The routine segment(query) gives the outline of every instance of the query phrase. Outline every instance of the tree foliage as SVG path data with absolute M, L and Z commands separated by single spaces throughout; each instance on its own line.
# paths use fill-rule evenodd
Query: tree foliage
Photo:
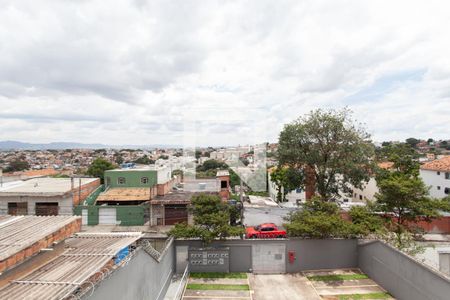
M 290 214 L 286 219 L 289 222 L 285 224 L 285 227 L 289 236 L 312 238 L 349 238 L 359 236 L 362 232 L 360 227 L 342 218 L 339 212 L 339 207 L 334 203 L 322 201 L 320 198 L 313 198 L 312 200 L 302 204 L 302 208 L 299 210 Z
M 325 111 L 320 109 L 311 112 L 307 115 L 298 119 L 292 123 L 286 125 L 280 134 L 279 139 L 278 156 L 281 164 L 299 168 L 309 166 L 314 173 L 317 192 L 324 201 L 334 197 L 340 198 L 339 191 L 351 193 L 351 186 L 361 188 L 364 182 L 369 180 L 371 165 L 370 159 L 373 155 L 373 146 L 369 139 L 369 134 L 359 126 L 355 125 L 349 110 L 345 109 L 340 111 L 330 110 Z
M 87 174 L 94 177 L 100 178 L 102 183 L 104 182 L 104 173 L 106 170 L 110 170 L 115 168 L 116 166 L 110 162 L 102 158 L 96 158 L 91 164 L 88 169 L 86 173 Z
M 394 233 L 396 247 L 403 249 L 409 245 L 409 234 L 417 234 L 420 230 L 416 222 L 423 221 L 429 222 L 436 218 L 440 217 L 440 210 L 449 210 L 449 203 L 448 199 L 439 200 L 429 197 L 429 189 L 424 183 L 419 176 L 419 164 L 417 161 L 417 155 L 410 145 L 406 144 L 393 144 L 383 149 L 384 157 L 394 163 L 393 169 L 387 170 L 378 170 L 376 176 L 379 192 L 375 195 L 376 201 L 374 209 L 390 217 L 389 229 Z
M 155 162 L 154 160 L 149 158 L 147 155 L 142 155 L 144 156 L 140 157 L 134 161 L 134 163 L 139 164 L 149 165 L 150 164 L 154 164 Z
M 274 182 L 277 187 L 277 201 L 279 202 L 286 201 L 286 195 L 291 191 L 297 188 L 302 187 L 303 176 L 303 172 L 298 169 L 290 167 L 276 167 L 270 175 L 271 182 Z
M 4 171 L 7 172 L 14 172 L 26 170 L 30 168 L 30 166 L 28 162 L 26 160 L 22 159 L 16 159 L 10 162 L 8 167 L 6 167 Z
M 230 214 L 235 214 L 235 207 L 223 202 L 217 195 L 200 194 L 192 197 L 191 202 L 191 210 L 194 216 L 194 225 L 178 224 L 168 233 L 177 238 L 200 238 L 205 244 L 209 244 L 215 239 L 223 239 L 232 236 L 239 236 L 243 233 L 243 229 L 240 227 L 235 227 L 230 225 Z
M 392 172 L 399 174 L 405 174 L 413 176 L 419 176 L 419 167 L 420 165 L 418 161 L 419 156 L 415 149 L 412 148 L 409 144 L 405 143 L 398 144 L 390 144 L 377 150 L 377 154 L 376 157 L 378 162 L 388 161 L 393 163 L 393 167 L 389 170 L 383 170 L 381 169 L 377 170 L 377 180 L 384 178 L 384 175 L 392 175 Z
M 420 139 L 413 138 L 409 138 L 405 140 L 406 143 L 410 145 L 410 146 L 414 148 L 416 147 L 419 142 L 420 144 Z

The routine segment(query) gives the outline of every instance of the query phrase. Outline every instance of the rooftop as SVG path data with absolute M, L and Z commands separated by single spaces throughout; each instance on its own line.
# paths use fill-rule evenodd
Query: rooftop
M 421 165 L 420 169 L 425 170 L 442 171 L 446 172 L 450 171 L 450 156 L 445 156 L 445 157 L 428 162 Z
M 103 233 L 99 234 L 80 233 L 71 238 L 66 241 L 66 250 L 58 257 L 44 265 L 32 271 L 22 278 L 12 281 L 2 289 L 0 291 L 0 299 L 64 299 L 72 295 L 74 299 L 80 298 L 86 290 L 90 288 L 94 282 L 102 279 L 115 268 L 113 258 L 118 255 L 120 251 L 127 247 L 139 239 L 143 235 L 140 233 L 132 233 L 125 232 L 121 233 Z M 102 274 L 102 276 L 94 276 L 97 274 Z
M 76 220 L 81 218 L 74 216 L 0 216 L 0 262 L 20 251 L 30 246 L 53 233 L 57 231 Z
M 150 188 L 111 188 L 106 191 L 100 194 L 97 199 L 97 202 L 116 201 L 149 201 L 151 197 L 150 196 Z
M 62 195 L 72 190 L 72 178 L 36 178 L 32 179 L 18 182 L 12 185 L 8 185 L 0 188 L 0 196 L 4 196 L 15 195 L 19 194 L 23 196 L 30 195 L 30 196 L 41 195 L 49 195 L 51 196 Z M 78 187 L 81 179 L 81 186 L 93 182 L 99 179 L 95 178 L 73 178 L 73 187 L 76 188 Z

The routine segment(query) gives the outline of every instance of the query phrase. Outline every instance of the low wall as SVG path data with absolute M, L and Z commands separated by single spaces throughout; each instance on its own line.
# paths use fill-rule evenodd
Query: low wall
M 248 272 L 252 267 L 252 246 L 259 244 L 286 244 L 286 273 L 295 273 L 307 270 L 322 269 L 345 268 L 354 268 L 358 267 L 358 255 L 357 251 L 358 243 L 356 239 L 327 239 L 323 240 L 307 239 L 281 239 L 277 240 L 237 240 L 215 241 L 209 246 L 214 247 L 229 247 L 230 251 L 230 272 Z M 201 241 L 197 240 L 176 240 L 176 246 L 188 246 L 196 248 L 202 247 Z M 289 261 L 287 253 L 294 250 L 295 260 L 292 262 Z
M 122 299 L 145 299 L 160 300 L 164 298 L 172 276 L 174 271 L 174 244 L 171 243 L 161 257 L 159 262 L 146 252 L 143 248 L 139 248 L 134 256 L 127 265 L 117 270 L 107 279 L 103 281 L 96 287 L 91 296 L 86 296 L 85 300 Z
M 368 275 L 397 299 L 418 300 L 445 300 L 450 298 L 450 280 L 437 272 L 434 271 L 388 245 L 379 241 L 372 241 L 358 245 L 358 264 L 361 270 Z

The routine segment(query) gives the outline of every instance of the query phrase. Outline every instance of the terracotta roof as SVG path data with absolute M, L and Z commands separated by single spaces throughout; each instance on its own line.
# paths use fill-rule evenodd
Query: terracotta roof
M 97 202 L 108 201 L 146 201 L 150 200 L 150 188 L 112 188 L 102 193 L 97 197 Z
M 381 162 L 377 164 L 378 166 L 379 167 L 383 169 L 390 169 L 394 166 L 394 162 L 389 162 L 390 161 L 386 162 Z
M 420 168 L 423 170 L 445 171 L 450 171 L 450 156 L 444 156 L 446 157 L 429 162 L 424 163 Z

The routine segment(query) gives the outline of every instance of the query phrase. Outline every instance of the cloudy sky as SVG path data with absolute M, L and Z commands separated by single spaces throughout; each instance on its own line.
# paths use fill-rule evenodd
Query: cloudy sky
M 191 139 L 202 145 L 231 145 L 276 140 L 282 125 L 313 109 L 350 107 L 358 121 L 363 122 L 375 141 L 406 139 L 411 136 L 425 138 L 450 138 L 450 4 L 449 0 L 435 1 L 349 1 L 341 0 L 317 1 L 216 1 L 126 1 L 0 0 L 0 140 L 16 140 L 28 142 L 74 141 L 88 143 L 127 144 L 182 144 Z

